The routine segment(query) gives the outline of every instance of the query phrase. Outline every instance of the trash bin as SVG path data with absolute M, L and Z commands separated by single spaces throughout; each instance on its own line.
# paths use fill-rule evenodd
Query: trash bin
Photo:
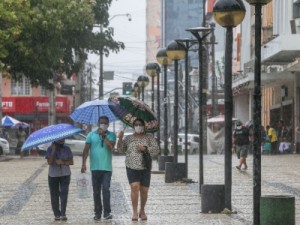
M 268 195 L 270 196 L 261 196 L 260 205 L 260 224 L 263 225 L 295 225 L 295 197 L 291 196 L 284 196 L 280 195 L 276 196 L 272 195 Z
M 220 185 L 214 184 L 216 185 L 210 185 L 205 184 L 201 185 L 201 212 L 204 213 L 220 213 L 224 210 L 225 206 L 225 185 Z

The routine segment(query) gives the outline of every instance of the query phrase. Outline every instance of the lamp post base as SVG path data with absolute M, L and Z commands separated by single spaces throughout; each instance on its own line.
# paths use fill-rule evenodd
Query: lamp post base
M 158 159 L 158 170 L 161 171 L 165 171 L 165 163 L 169 162 L 173 162 L 174 160 L 174 156 L 159 156 Z
M 207 185 L 203 184 L 202 186 L 201 184 L 201 209 L 202 213 L 220 213 L 224 210 L 225 206 L 225 185 Z
M 172 183 L 174 182 L 183 180 L 183 178 L 187 178 L 187 173 L 186 164 L 184 163 L 180 163 L 169 162 L 165 163 L 165 183 Z

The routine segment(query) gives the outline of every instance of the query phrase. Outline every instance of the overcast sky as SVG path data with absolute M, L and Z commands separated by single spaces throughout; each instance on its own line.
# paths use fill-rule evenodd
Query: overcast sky
M 115 71 L 115 76 L 113 81 L 104 81 L 104 93 L 118 87 L 122 87 L 122 82 L 135 82 L 138 76 L 142 74 L 145 66 L 146 31 L 146 5 L 145 0 L 113 0 L 112 5 L 109 11 L 110 17 L 111 18 L 109 26 L 114 28 L 114 36 L 115 40 L 124 42 L 125 46 L 125 50 L 123 50 L 117 54 L 110 54 L 109 57 L 103 57 L 104 67 L 104 71 Z M 99 55 L 90 54 L 88 60 L 94 67 L 93 72 L 93 78 L 99 81 Z M 131 16 L 131 21 L 124 15 L 118 15 L 121 14 L 127 14 L 128 12 Z

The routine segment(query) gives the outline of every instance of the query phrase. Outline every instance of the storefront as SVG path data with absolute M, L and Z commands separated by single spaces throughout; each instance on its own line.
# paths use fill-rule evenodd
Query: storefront
M 30 124 L 31 131 L 41 128 L 48 125 L 48 114 L 49 104 L 48 97 L 2 97 L 2 111 L 3 115 L 8 115 L 13 117 L 19 120 Z M 70 108 L 70 101 L 67 96 L 58 96 L 55 98 L 56 118 L 56 123 L 62 123 L 64 122 L 69 123 L 72 121 L 69 116 L 71 111 Z

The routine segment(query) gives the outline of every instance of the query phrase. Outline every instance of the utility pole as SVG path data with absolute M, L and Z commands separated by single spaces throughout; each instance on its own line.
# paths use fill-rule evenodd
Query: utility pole
M 49 101 L 48 118 L 48 125 L 53 125 L 55 124 L 56 116 L 55 99 L 55 89 L 54 80 L 52 77 L 49 81 L 53 86 L 54 87 L 49 90 Z
M 104 97 L 104 84 L 103 86 L 104 80 L 104 75 L 103 58 L 103 50 L 104 46 L 101 46 L 99 52 L 100 56 L 99 65 L 99 99 L 103 99 Z M 125 16 L 129 19 L 127 20 L 130 21 L 132 20 L 131 14 L 127 13 L 125 14 L 117 14 L 112 16 L 107 20 L 110 21 L 116 17 L 121 16 Z M 97 26 L 101 27 L 100 28 L 100 33 L 103 34 L 103 25 L 101 24 Z
M 103 46 L 101 46 L 100 49 L 100 58 L 99 63 L 100 63 L 99 67 L 100 69 L 99 73 L 100 71 L 99 78 L 99 99 L 103 99 L 103 84 L 104 80 L 103 65 Z M 100 25 L 100 32 L 102 35 L 103 31 L 103 25 Z

